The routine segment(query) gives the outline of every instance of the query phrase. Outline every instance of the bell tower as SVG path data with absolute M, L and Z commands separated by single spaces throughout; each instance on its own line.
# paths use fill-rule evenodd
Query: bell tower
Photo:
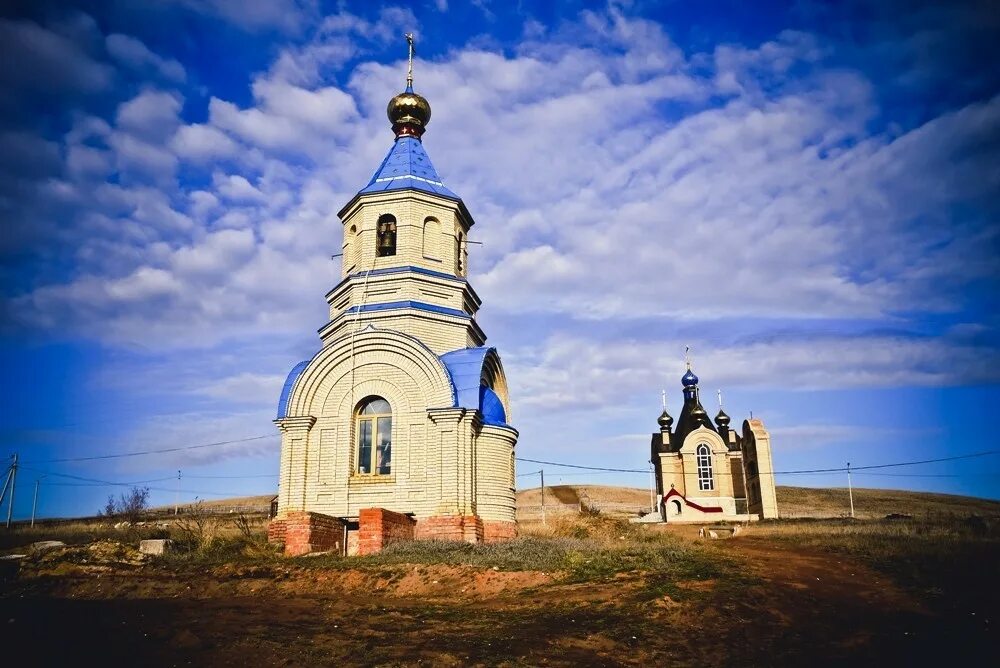
M 395 136 L 393 145 L 369 181 L 338 214 L 343 224 L 342 281 L 327 294 L 331 320 L 319 331 L 324 344 L 369 325 L 390 328 L 415 336 L 439 354 L 452 349 L 481 346 L 487 338 L 474 319 L 482 302 L 467 281 L 467 249 L 469 232 L 475 222 L 460 197 L 443 184 L 421 141 L 432 114 L 429 102 L 413 90 L 412 58 L 413 54 L 412 35 L 408 35 L 410 58 L 406 88 L 390 100 L 386 111 Z
M 285 543 L 286 553 L 296 554 L 323 549 L 341 549 L 345 554 L 375 552 L 390 541 L 409 539 L 459 540 L 477 542 L 512 539 L 517 534 L 514 467 L 517 430 L 512 426 L 508 387 L 498 351 L 484 345 L 486 337 L 474 318 L 482 302 L 468 283 L 466 245 L 474 220 L 460 197 L 442 182 L 421 141 L 431 116 L 430 103 L 413 89 L 413 37 L 408 35 L 410 62 L 405 90 L 391 98 L 387 112 L 394 136 L 393 145 L 366 185 L 338 212 L 344 230 L 342 280 L 326 295 L 330 320 L 319 330 L 321 349 L 291 369 L 280 394 L 275 422 L 283 434 L 277 516 L 271 526 L 272 539 Z

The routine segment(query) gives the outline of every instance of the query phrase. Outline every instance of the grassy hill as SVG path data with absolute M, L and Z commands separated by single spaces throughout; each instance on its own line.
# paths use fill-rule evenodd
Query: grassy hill
M 855 515 L 862 519 L 877 519 L 891 513 L 905 514 L 920 517 L 928 515 L 1000 515 L 1000 502 L 977 498 L 934 493 L 864 488 L 854 490 Z M 572 506 L 578 508 L 581 501 L 587 505 L 597 507 L 607 514 L 634 515 L 641 510 L 648 510 L 650 503 L 649 489 L 585 484 L 547 486 L 545 497 L 547 513 L 569 512 Z M 777 486 L 779 512 L 782 518 L 833 518 L 846 516 L 850 513 L 847 488 L 816 488 Z M 251 506 L 266 509 L 274 495 L 259 496 L 205 501 L 202 506 L 207 510 L 226 513 L 228 509 Z M 530 521 L 540 515 L 541 496 L 539 487 L 517 491 L 516 499 L 519 517 Z M 161 510 L 173 510 L 165 507 Z
M 864 519 L 881 518 L 890 513 L 905 514 L 920 517 L 931 515 L 1000 515 L 1000 502 L 977 498 L 933 493 L 875 489 L 854 489 L 855 516 Z M 633 514 L 640 509 L 649 509 L 650 498 L 649 489 L 590 485 L 560 485 L 545 488 L 546 512 L 558 512 L 563 504 L 577 504 L 581 501 L 612 513 Z M 846 516 L 850 513 L 847 488 L 814 488 L 778 486 L 776 490 L 780 516 L 784 518 L 830 518 Z M 539 487 L 519 491 L 516 495 L 520 518 L 531 519 L 539 513 L 541 498 Z

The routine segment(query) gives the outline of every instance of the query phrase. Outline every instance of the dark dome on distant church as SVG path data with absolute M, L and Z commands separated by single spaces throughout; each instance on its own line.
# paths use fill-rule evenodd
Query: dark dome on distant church
M 731 419 L 721 408 L 715 417 L 715 421 L 718 426 L 727 426 L 731 423 Z
M 674 420 L 672 416 L 671 417 L 665 408 L 657 420 L 658 423 L 661 428 L 669 428 L 673 424 Z
M 688 368 L 686 372 L 683 376 L 681 380 L 684 387 L 693 387 L 698 385 L 699 380 L 697 376 Z

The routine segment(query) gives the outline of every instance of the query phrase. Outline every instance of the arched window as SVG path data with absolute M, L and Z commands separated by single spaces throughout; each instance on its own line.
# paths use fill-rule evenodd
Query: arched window
M 373 396 L 367 398 L 360 403 L 355 413 L 355 417 L 358 448 L 357 474 L 367 474 L 388 475 L 391 471 L 392 412 L 390 404 L 381 397 Z
M 428 217 L 424 222 L 423 230 L 422 251 L 423 257 L 430 259 L 439 259 L 440 255 L 439 247 L 441 234 L 441 229 L 440 222 L 436 219 L 432 217 Z
M 384 214 L 377 220 L 377 249 L 377 257 L 395 256 L 396 252 L 396 247 L 397 229 L 395 217 L 389 214 Z
M 702 444 L 697 447 L 696 455 L 697 470 L 699 490 L 705 491 L 714 489 L 712 460 L 710 448 L 706 444 Z
M 356 266 L 359 260 L 359 245 L 357 242 L 357 225 L 352 225 L 345 236 L 345 241 L 346 245 L 345 252 L 345 261 L 348 267 Z
M 674 498 L 671 502 L 671 515 L 680 515 L 682 511 L 682 507 L 680 501 Z
M 458 275 L 462 275 L 463 269 L 463 235 L 460 231 L 456 237 L 456 272 Z

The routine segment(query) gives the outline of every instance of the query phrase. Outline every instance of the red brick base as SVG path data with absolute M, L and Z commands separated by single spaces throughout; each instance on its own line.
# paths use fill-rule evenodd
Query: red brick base
M 518 533 L 517 522 L 495 521 L 489 521 L 487 520 L 483 522 L 483 533 L 484 541 L 488 543 L 501 542 L 511 540 L 517 537 Z
M 483 543 L 484 531 L 483 521 L 477 516 L 473 515 L 468 516 L 454 515 L 430 517 L 418 520 L 416 525 L 415 536 L 416 540 L 428 540 L 459 541 L 473 543 Z
M 313 552 L 328 551 L 343 552 L 344 526 L 343 520 L 322 514 L 302 511 L 294 511 L 279 519 L 273 520 L 268 526 L 268 541 L 273 542 L 284 542 L 284 553 L 288 556 L 297 556 Z
M 358 546 L 357 555 L 363 555 L 376 554 L 389 544 L 395 542 L 413 540 L 415 520 L 408 516 L 379 508 L 367 508 L 359 511 Z

